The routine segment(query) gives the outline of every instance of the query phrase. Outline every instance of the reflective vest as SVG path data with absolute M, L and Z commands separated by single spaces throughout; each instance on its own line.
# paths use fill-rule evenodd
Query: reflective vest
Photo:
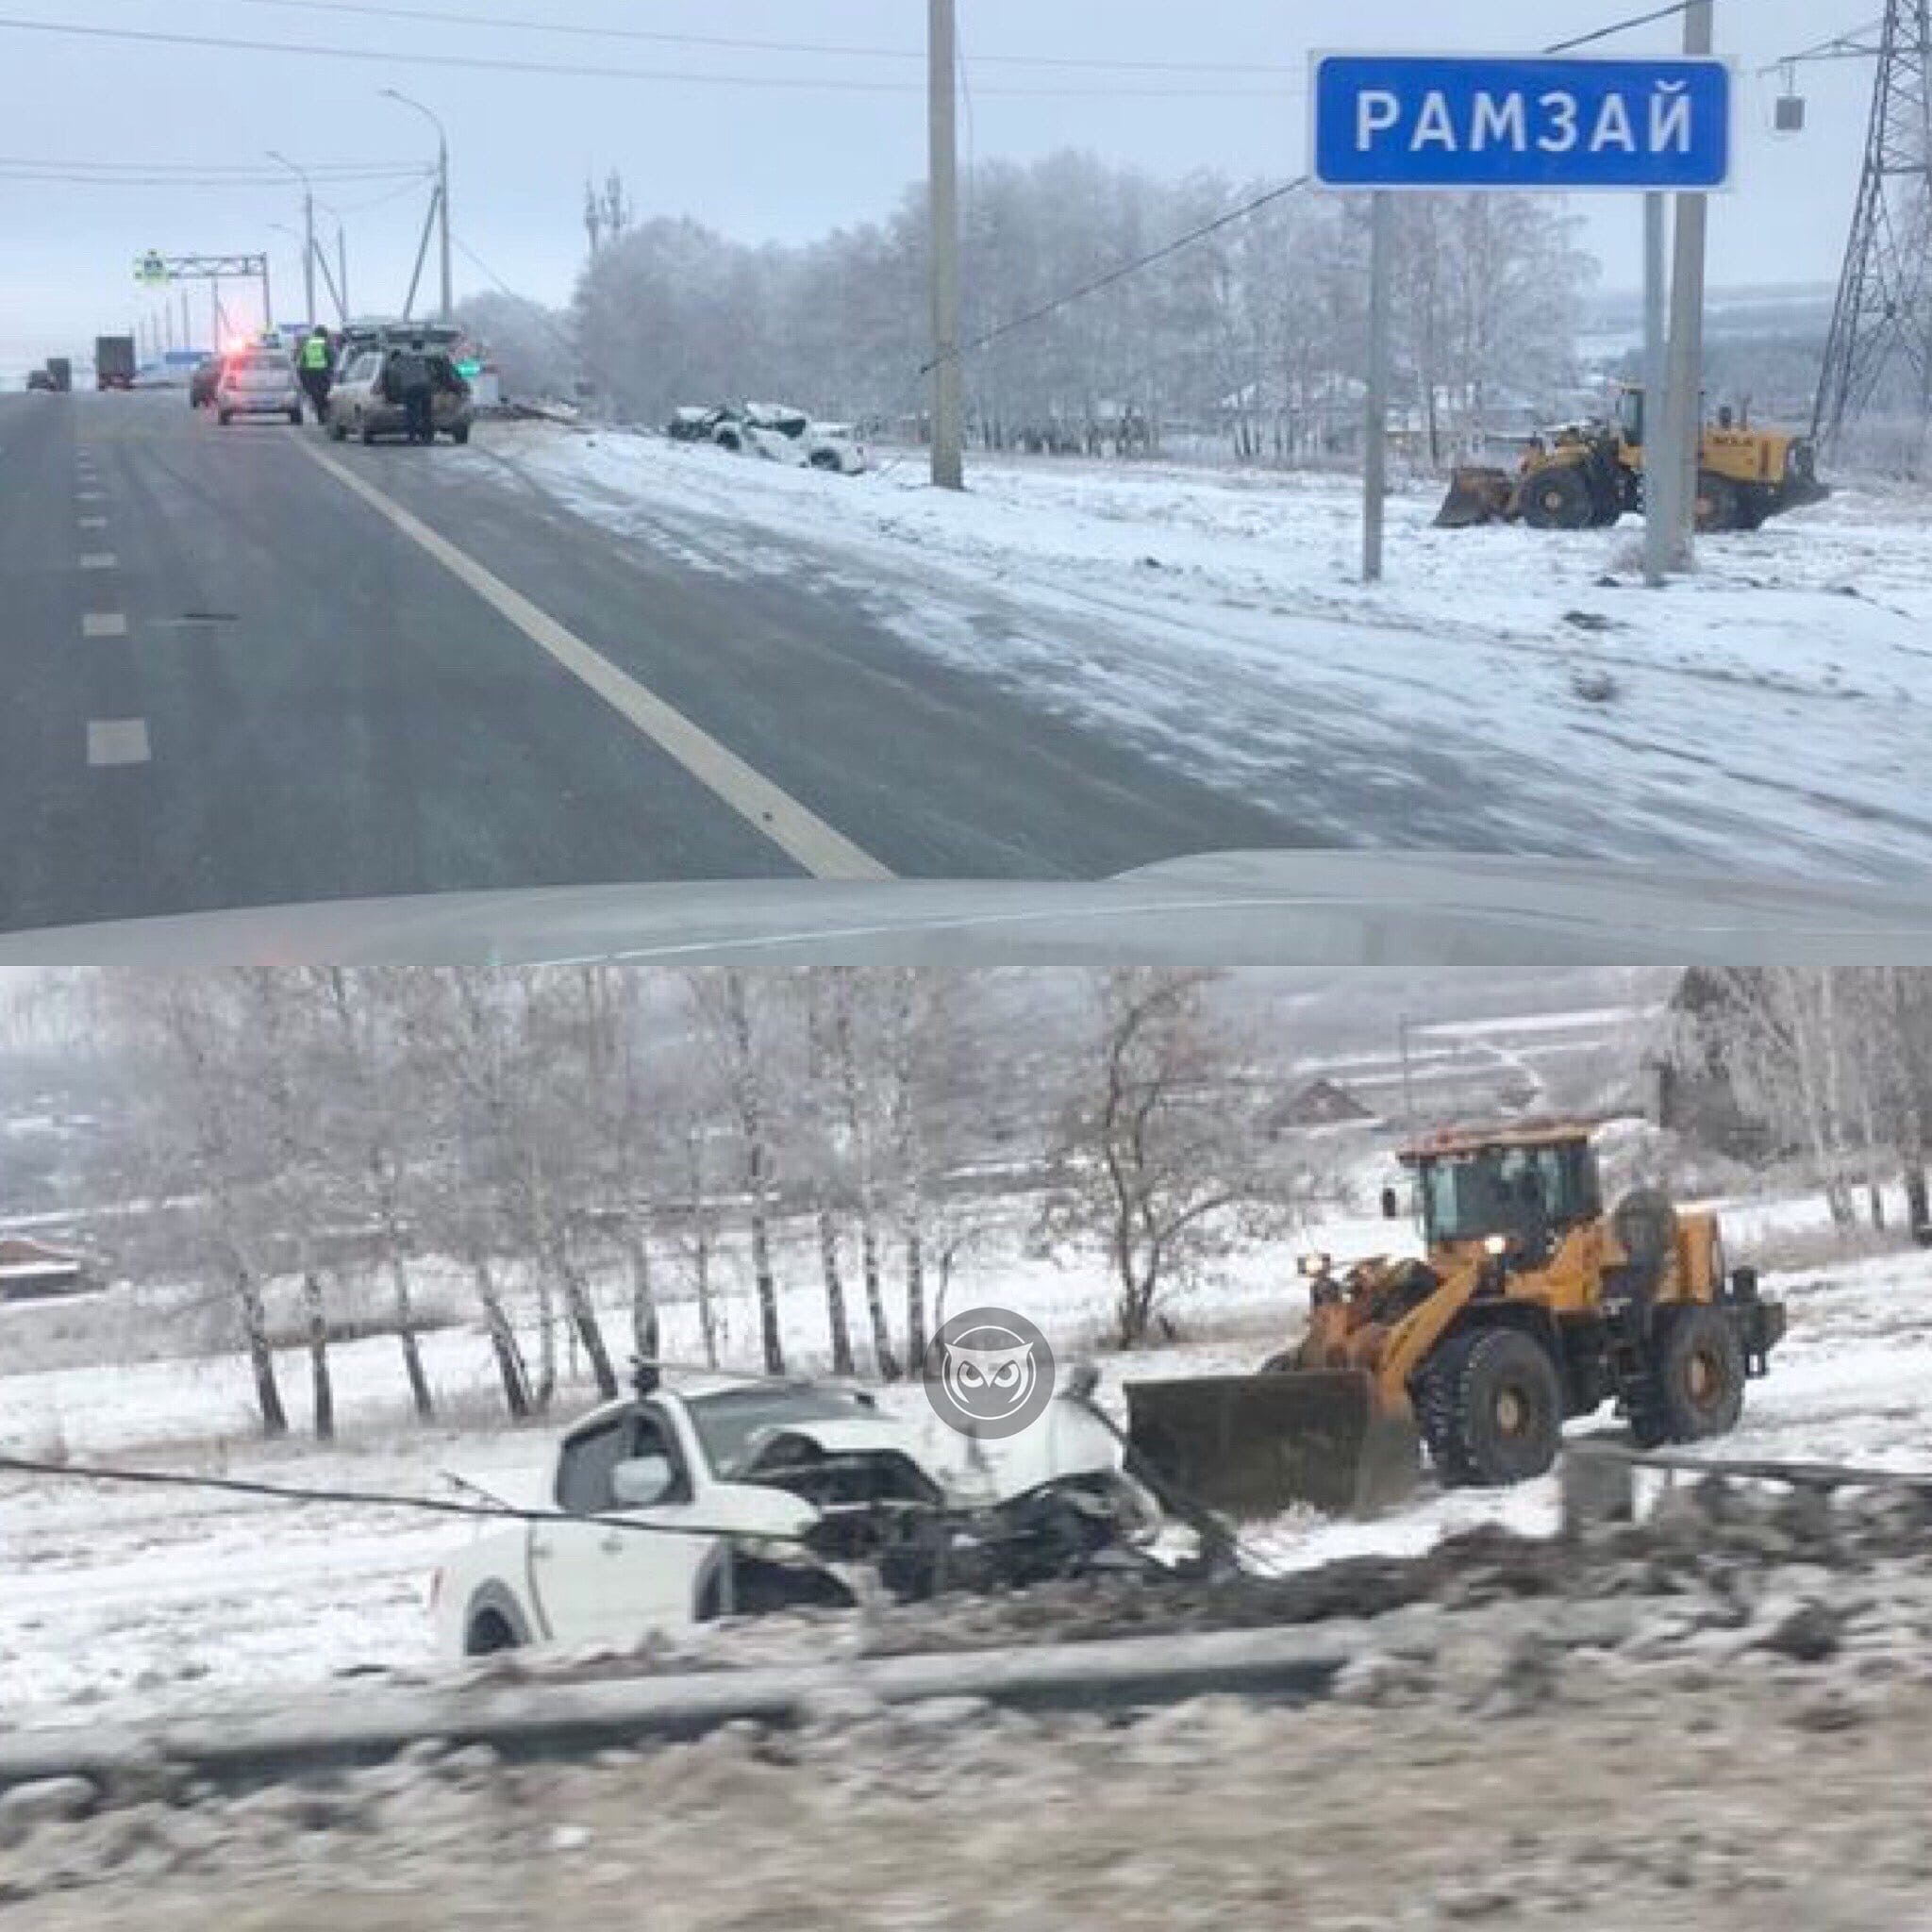
M 301 366 L 306 370 L 327 370 L 330 362 L 330 352 L 326 338 L 311 335 L 303 344 L 301 355 Z

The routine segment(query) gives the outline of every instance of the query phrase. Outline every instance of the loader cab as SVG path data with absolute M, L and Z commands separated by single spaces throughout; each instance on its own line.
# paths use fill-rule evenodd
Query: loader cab
M 1414 1172 L 1424 1233 L 1430 1253 L 1481 1243 L 1497 1235 L 1535 1245 L 1602 1216 L 1601 1184 L 1594 1154 L 1588 1137 L 1578 1134 L 1545 1138 L 1504 1137 L 1487 1141 L 1448 1139 L 1404 1153 L 1404 1163 Z

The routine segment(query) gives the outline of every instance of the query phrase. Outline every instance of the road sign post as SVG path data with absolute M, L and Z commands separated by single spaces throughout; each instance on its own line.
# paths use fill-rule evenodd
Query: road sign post
M 1314 59 L 1312 176 L 1324 187 L 1386 195 L 1390 192 L 1637 192 L 1679 195 L 1678 311 L 1673 332 L 1672 390 L 1678 389 L 1701 330 L 1686 326 L 1685 305 L 1701 302 L 1702 197 L 1729 179 L 1733 151 L 1731 78 L 1725 63 L 1707 57 L 1708 0 L 1692 0 L 1706 26 L 1690 56 L 1679 58 L 1613 59 L 1578 56 L 1492 57 L 1328 54 Z M 1675 479 L 1678 444 L 1693 446 L 1692 429 L 1655 453 Z M 1380 573 L 1379 530 L 1365 546 L 1365 576 Z M 1365 450 L 1365 478 L 1384 461 L 1380 448 Z M 1685 275 L 1686 250 L 1699 250 L 1699 274 Z M 1372 366 L 1387 346 L 1371 340 Z M 1663 397 L 1649 396 L 1653 422 Z M 1379 439 L 1371 409 L 1371 444 Z

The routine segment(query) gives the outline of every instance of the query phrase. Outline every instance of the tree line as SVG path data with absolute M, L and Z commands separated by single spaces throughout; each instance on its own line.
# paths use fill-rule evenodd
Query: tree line
M 1825 1194 L 1835 1224 L 1849 1230 L 1859 1218 L 1859 1190 L 1874 1225 L 1885 1227 L 1883 1183 L 1894 1179 L 1903 1191 L 1909 1231 L 1932 1244 L 1932 1191 L 1926 1172 L 1932 1154 L 1932 973 L 1904 968 L 1827 970 L 1778 969 L 1698 970 L 1687 974 L 1674 1003 L 1674 1065 L 1701 1088 L 1734 1134 L 1740 1124 L 1761 1149 L 1801 1158 Z
M 1174 182 L 1068 151 L 1030 164 L 989 162 L 973 171 L 963 212 L 964 340 L 1008 331 L 965 359 L 971 431 L 987 447 L 1152 449 L 1171 430 L 1220 436 L 1238 457 L 1297 460 L 1340 452 L 1357 433 L 1367 349 L 1367 219 L 1361 197 L 1297 192 L 1088 297 L 1055 308 L 1058 301 L 1262 193 L 1266 186 L 1203 171 Z M 929 343 L 925 192 L 912 188 L 890 216 L 795 247 L 740 243 L 688 219 L 617 220 L 604 226 L 564 315 L 487 296 L 465 318 L 491 340 L 512 388 L 555 389 L 579 375 L 617 416 L 657 424 L 676 405 L 753 398 L 793 401 L 820 414 L 917 434 Z M 1436 460 L 1494 427 L 1505 405 L 1560 408 L 1574 380 L 1575 329 L 1596 265 L 1576 247 L 1576 225 L 1547 198 L 1468 194 L 1404 197 L 1396 208 L 1395 407 Z
M 210 1287 L 250 1367 L 261 1428 L 275 1437 L 291 1426 L 270 1285 L 295 1282 L 315 1433 L 333 1435 L 335 1309 L 345 1275 L 384 1288 L 402 1386 L 420 1420 L 438 1414 L 414 1291 L 425 1259 L 460 1269 L 508 1418 L 543 1415 L 569 1380 L 566 1349 L 606 1399 L 621 1391 L 626 1357 L 661 1359 L 662 1308 L 674 1297 L 692 1312 L 703 1366 L 731 1357 L 722 1309 L 744 1262 L 762 1370 L 783 1374 L 795 1352 L 784 1307 L 803 1288 L 824 1313 L 814 1355 L 838 1374 L 894 1379 L 916 1372 L 985 1219 L 988 1168 L 1010 1170 L 1047 1247 L 1090 1240 L 1109 1270 L 1117 1340 L 1131 1345 L 1235 1234 L 1286 1198 L 1277 1156 L 1256 1131 L 1264 1090 L 1223 1091 L 1234 1037 L 1208 1011 L 1206 981 L 1170 975 L 1071 976 L 1032 1014 L 1008 977 L 900 972 L 666 975 L 589 967 L 528 972 L 262 969 L 192 977 L 106 975 L 96 992 L 104 1038 L 125 1063 L 125 1105 L 103 1166 L 158 1205 L 176 1262 Z

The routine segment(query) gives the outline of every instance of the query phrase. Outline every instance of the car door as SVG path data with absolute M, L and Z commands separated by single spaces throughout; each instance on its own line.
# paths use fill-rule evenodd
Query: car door
M 594 1421 L 566 1440 L 560 1451 L 555 1502 L 575 1521 L 535 1525 L 530 1546 L 532 1581 L 541 1613 L 557 1643 L 635 1643 L 653 1631 L 675 1632 L 693 1623 L 699 1591 L 719 1547 L 717 1539 L 694 1532 L 708 1525 L 695 1502 L 691 1461 L 677 1433 L 654 1405 Z M 647 1508 L 620 1510 L 611 1485 L 618 1463 L 651 1456 L 662 1456 L 671 1465 L 674 1479 L 662 1501 Z

